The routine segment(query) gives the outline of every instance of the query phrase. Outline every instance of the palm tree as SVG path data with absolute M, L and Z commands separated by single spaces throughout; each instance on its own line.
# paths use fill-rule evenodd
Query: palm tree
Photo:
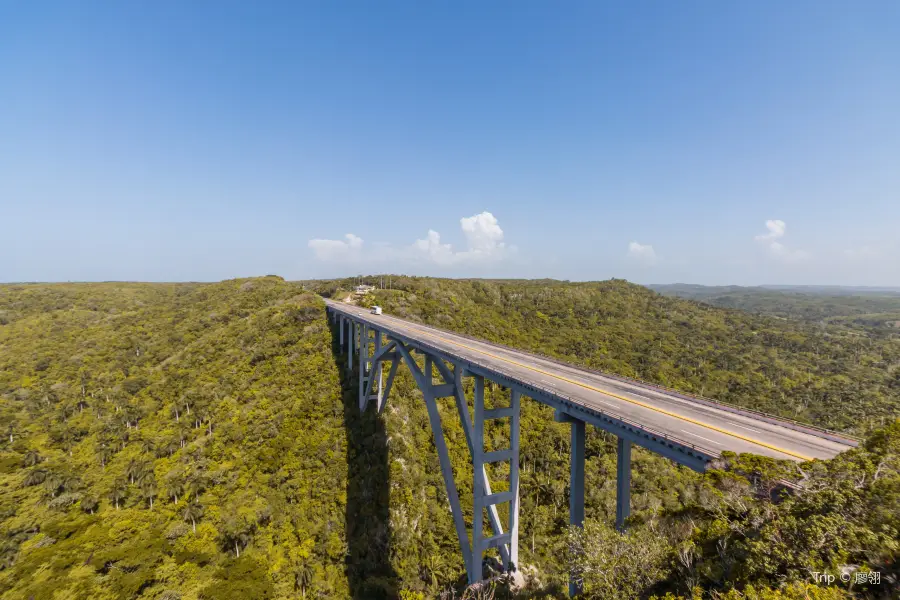
M 38 485 L 44 482 L 47 475 L 45 471 L 41 469 L 31 469 L 26 476 L 23 482 L 24 486 L 33 486 Z
M 195 502 L 199 497 L 199 493 L 204 489 L 204 483 L 202 473 L 196 472 L 189 477 L 187 484 L 187 491 L 189 496 L 193 495 Z
M 113 486 L 112 490 L 110 491 L 109 498 L 114 504 L 118 511 L 120 502 L 124 500 L 126 496 L 126 486 L 124 482 L 120 481 L 116 481 Z
M 166 495 L 172 497 L 174 504 L 178 504 L 178 498 L 183 492 L 183 484 L 178 473 L 173 472 L 166 476 L 166 481 L 165 485 L 166 489 Z
M 150 508 L 152 511 L 153 507 L 153 500 L 157 493 L 157 485 L 155 479 L 152 475 L 147 475 L 142 478 L 140 482 L 141 493 L 144 500 L 149 500 Z
M 28 467 L 34 466 L 40 463 L 42 459 L 41 455 L 37 451 L 33 450 L 30 450 L 26 452 L 24 459 L 24 465 Z
M 299 591 L 302 598 L 306 598 L 307 592 L 312 582 L 314 573 L 312 568 L 306 561 L 299 568 L 295 575 L 295 590 Z
M 86 496 L 81 500 L 80 505 L 83 510 L 93 515 L 99 504 L 98 500 L 91 496 Z
M 60 473 L 54 472 L 50 472 L 47 476 L 44 483 L 46 489 L 54 498 L 61 492 L 65 490 L 65 477 Z
M 129 478 L 131 484 L 134 484 L 136 480 L 140 480 L 146 472 L 146 466 L 143 462 L 133 459 L 129 463 L 126 470 L 126 474 Z
M 101 463 L 101 467 L 105 468 L 108 461 L 113 457 L 114 453 L 113 449 L 104 441 L 100 443 L 96 451 Z
M 141 440 L 141 447 L 142 451 L 146 454 L 151 454 L 155 453 L 156 447 L 156 441 L 148 437 Z
M 227 519 L 220 529 L 224 543 L 228 546 L 233 546 L 236 558 L 240 558 L 240 549 L 246 546 L 250 542 L 253 526 L 236 516 Z
M 203 506 L 196 502 L 188 502 L 182 514 L 184 520 L 192 523 L 193 532 L 196 533 L 196 521 L 202 517 L 203 513 Z

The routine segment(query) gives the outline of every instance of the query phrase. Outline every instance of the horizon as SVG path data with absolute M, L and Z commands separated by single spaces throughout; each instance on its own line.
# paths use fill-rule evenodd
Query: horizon
M 342 5 L 180 3 L 169 0 L 148 6 L 56 2 L 0 7 L 0 95 L 6 100 L 0 121 L 0 204 L 7 224 L 0 256 L 0 281 L 217 281 L 260 273 L 282 273 L 290 281 L 399 269 L 422 276 L 595 281 L 618 278 L 648 286 L 667 281 L 712 286 L 795 285 L 900 288 L 900 172 L 895 165 L 900 152 L 900 4 L 882 0 L 860 7 L 802 1 L 711 7 L 701 2 L 615 6 L 586 3 L 423 6 L 398 0 L 372 5 L 357 1 Z
M 552 277 L 481 277 L 401 274 L 403 273 L 379 273 L 332 277 L 302 278 L 297 279 L 289 278 L 273 273 L 263 275 L 255 275 L 235 277 L 217 280 L 90 280 L 24 281 L 1 281 L 0 286 L 30 285 L 99 284 L 213 284 L 229 281 L 270 277 L 277 277 L 285 281 L 297 283 L 307 281 L 318 282 L 360 278 L 366 280 L 384 277 L 398 277 L 464 280 L 505 281 L 548 281 L 562 283 L 597 283 L 618 280 L 655 290 L 654 288 L 683 286 L 705 288 L 723 288 L 762 289 L 768 291 L 800 291 L 804 290 L 826 292 L 830 290 L 866 291 L 873 292 L 900 293 L 900 286 L 882 286 L 818 284 L 765 284 L 749 285 L 727 284 L 708 285 L 685 282 L 658 283 L 641 283 L 627 279 L 614 277 L 603 279 L 560 279 Z

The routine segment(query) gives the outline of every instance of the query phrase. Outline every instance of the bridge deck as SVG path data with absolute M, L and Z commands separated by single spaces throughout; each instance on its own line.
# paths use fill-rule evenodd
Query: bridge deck
M 357 320 L 370 323 L 388 334 L 393 333 L 514 377 L 520 382 L 554 392 L 600 413 L 641 425 L 712 456 L 718 456 L 722 451 L 749 452 L 781 459 L 806 460 L 814 458 L 830 458 L 856 444 L 855 440 L 773 417 L 693 398 L 668 390 L 663 390 L 635 381 L 609 376 L 491 343 L 474 339 L 383 314 L 379 315 L 349 304 L 327 301 L 329 307 Z

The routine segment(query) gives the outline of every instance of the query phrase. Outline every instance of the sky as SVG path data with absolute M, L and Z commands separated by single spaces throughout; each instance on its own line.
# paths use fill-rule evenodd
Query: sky
M 900 285 L 900 2 L 888 1 L 627 2 L 441 1 L 162 2 L 62 2 L 0 3 L 0 281 L 206 281 L 270 274 L 296 279 L 387 273 L 464 277 L 518 277 L 593 280 L 618 277 L 641 283 Z

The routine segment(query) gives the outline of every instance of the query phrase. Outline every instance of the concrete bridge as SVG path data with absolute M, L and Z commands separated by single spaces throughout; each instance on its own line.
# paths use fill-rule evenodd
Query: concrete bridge
M 373 402 L 378 412 L 384 410 L 399 364 L 406 363 L 423 394 L 469 582 L 474 583 L 483 579 L 483 554 L 490 548 L 498 548 L 505 569 L 515 570 L 518 563 L 519 470 L 519 414 L 522 395 L 555 408 L 555 420 L 571 424 L 570 523 L 582 527 L 584 519 L 585 426 L 591 425 L 618 436 L 616 526 L 622 529 L 630 512 L 631 447 L 635 444 L 702 473 L 724 451 L 747 452 L 796 461 L 830 458 L 855 445 L 857 441 L 833 432 L 671 390 L 635 380 L 592 371 L 566 363 L 386 315 L 375 315 L 357 306 L 326 300 L 329 318 L 338 326 L 342 349 L 348 351 L 347 369 L 358 368 L 360 411 Z M 471 541 L 461 508 L 436 400 L 445 397 L 454 398 L 470 452 L 474 475 L 473 519 Z M 510 448 L 485 452 L 484 422 L 495 419 L 509 420 Z M 510 388 L 510 405 L 503 407 L 484 407 L 485 380 Z M 485 465 L 502 462 L 509 463 L 508 490 L 493 493 Z M 463 381 L 472 378 L 474 415 L 470 414 Z M 503 524 L 496 506 L 508 503 L 508 519 Z M 570 583 L 570 594 L 578 593 L 575 583 Z M 390 364 L 385 381 L 383 367 Z M 489 533 L 483 519 L 487 511 Z

